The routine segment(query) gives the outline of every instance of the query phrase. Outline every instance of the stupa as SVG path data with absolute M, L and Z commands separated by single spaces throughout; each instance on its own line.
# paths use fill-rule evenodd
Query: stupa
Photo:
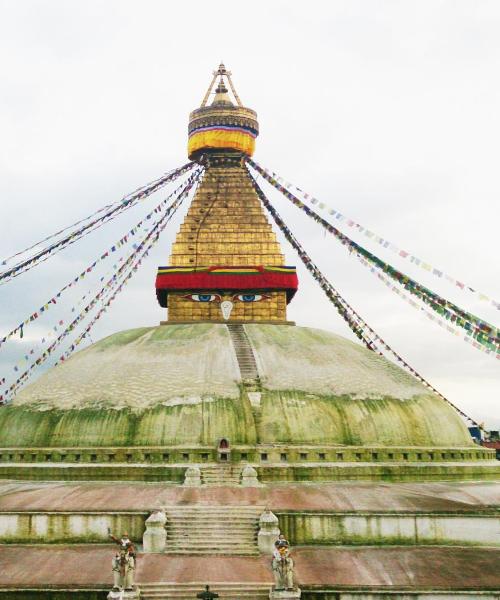
M 119 332 L 87 347 L 25 388 L 10 405 L 0 408 L 0 563 L 4 565 L 0 598 L 51 597 L 105 598 L 111 584 L 111 550 L 106 544 L 108 527 L 126 529 L 140 549 L 135 579 L 142 598 L 193 598 L 206 582 L 227 598 L 268 598 L 272 577 L 264 538 L 281 528 L 292 543 L 302 598 L 478 598 L 499 598 L 500 529 L 495 515 L 500 505 L 500 469 L 492 451 L 474 444 L 461 417 L 450 406 L 393 363 L 359 345 L 326 331 L 297 326 L 287 318 L 287 306 L 299 290 L 295 267 L 287 264 L 243 161 L 253 154 L 259 129 L 255 111 L 242 106 L 226 67 L 221 63 L 201 106 L 190 114 L 188 156 L 204 167 L 203 177 L 173 245 L 168 265 L 157 268 L 156 299 L 168 312 L 160 325 Z M 162 540 L 159 546 L 150 542 L 153 529 Z M 215 84 L 215 99 L 207 102 Z

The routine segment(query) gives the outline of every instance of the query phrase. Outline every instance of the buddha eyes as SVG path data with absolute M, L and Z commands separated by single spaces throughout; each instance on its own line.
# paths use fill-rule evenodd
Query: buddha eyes
M 204 294 L 197 293 L 193 294 L 188 294 L 182 297 L 196 302 L 202 302 L 206 303 L 213 302 L 222 302 L 222 297 L 218 294 L 209 294 L 211 293 Z M 239 301 L 247 303 L 259 301 L 270 297 L 268 295 L 256 294 L 237 294 L 232 297 L 232 301 Z
M 220 295 L 214 294 L 190 294 L 183 297 L 198 302 L 209 302 L 220 301 L 221 299 Z
M 263 295 L 255 294 L 239 294 L 232 299 L 235 300 L 237 299 L 243 302 L 255 302 L 260 300 L 265 297 Z

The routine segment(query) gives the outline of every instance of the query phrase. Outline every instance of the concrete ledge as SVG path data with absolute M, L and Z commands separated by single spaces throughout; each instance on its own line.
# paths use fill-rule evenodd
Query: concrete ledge
M 264 467 L 271 465 L 275 466 L 290 464 L 309 466 L 359 463 L 401 465 L 413 463 L 418 464 L 482 464 L 486 461 L 496 462 L 495 450 L 473 445 L 465 447 L 412 447 L 372 445 L 368 446 L 351 445 L 347 446 L 322 444 L 298 444 L 286 443 L 260 444 L 231 444 L 231 463 L 235 465 L 255 464 Z M 183 445 L 179 446 L 91 446 L 69 447 L 60 446 L 20 447 L 0 447 L 0 464 L 52 464 L 56 463 L 105 464 L 113 463 L 174 465 L 196 463 L 217 463 L 218 451 L 214 445 Z
M 274 510 L 279 519 L 279 526 L 293 545 L 439 545 L 471 545 L 500 546 L 500 521 L 497 511 L 479 514 L 472 512 L 452 515 L 412 513 L 328 513 L 316 511 L 302 512 L 288 511 L 284 513 Z M 0 512 L 0 543 L 11 544 L 110 543 L 107 533 L 108 527 L 115 532 L 127 531 L 134 541 L 141 543 L 150 511 L 34 511 Z
M 369 592 L 375 594 L 394 592 L 438 592 L 452 594 L 470 591 L 500 593 L 500 549 L 457 547 L 366 547 L 321 547 L 311 548 L 297 547 L 293 549 L 298 584 L 301 589 L 313 591 Z M 2 568 L 1 589 L 103 589 L 111 585 L 111 558 L 116 550 L 114 546 L 87 545 L 76 546 L 0 546 L 0 561 Z M 170 555 L 150 554 L 138 554 L 136 580 L 140 588 L 140 583 L 170 582 L 229 583 L 241 582 L 273 584 L 269 557 L 176 556 L 174 561 Z M 26 565 L 37 565 L 27 569 Z
M 279 482 L 296 482 L 361 481 L 433 481 L 496 480 L 500 479 L 500 461 L 486 461 L 481 463 L 420 463 L 392 464 L 388 462 L 382 463 L 319 463 L 308 465 L 293 463 L 285 465 L 270 464 L 266 466 L 258 465 L 259 480 L 264 483 Z
M 500 462 L 495 460 L 484 460 L 479 462 L 409 462 L 405 463 L 375 462 L 345 462 L 293 463 L 289 462 L 260 464 L 252 463 L 244 463 L 255 467 L 258 472 L 259 480 L 264 483 L 279 482 L 380 481 L 452 481 L 475 480 L 500 480 Z M 44 481 L 139 481 L 183 483 L 186 468 L 190 466 L 209 467 L 218 463 L 191 463 L 159 464 L 106 462 L 98 463 L 71 463 L 67 462 L 29 463 L 0 463 L 0 479 L 6 479 Z M 227 463 L 237 468 L 237 463 Z
M 0 512 L 0 543 L 11 544 L 36 543 L 40 544 L 103 543 L 109 544 L 108 528 L 115 532 L 127 531 L 131 539 L 141 543 L 145 528 L 145 522 L 150 512 L 79 512 L 25 511 L 16 513 L 10 513 Z
M 273 320 L 221 320 L 196 320 L 186 321 L 180 320 L 164 321 L 160 321 L 159 326 L 180 325 L 191 325 L 200 323 L 209 324 L 234 324 L 243 325 L 254 324 L 261 325 L 265 324 L 278 325 L 287 325 L 294 326 L 297 324 L 293 321 Z
M 305 600 L 461 600 L 500 600 L 500 591 L 488 591 L 484 592 L 480 591 L 455 590 L 452 592 L 426 591 L 392 590 L 378 591 L 369 590 L 347 591 L 339 589 L 325 589 L 320 590 L 302 589 L 302 598 Z
M 456 590 L 452 592 L 395 590 L 377 591 L 364 590 L 352 591 L 325 588 L 317 590 L 309 589 L 302 589 L 302 600 L 309 600 L 500 600 L 500 591 L 478 591 Z M 0 600 L 105 600 L 109 591 L 105 590 L 60 589 L 53 588 L 49 589 L 0 589 Z
M 66 588 L 36 589 L 0 589 L 0 600 L 106 600 L 110 589 L 100 589 L 96 590 L 88 589 L 70 589 Z
M 13 479 L 26 481 L 30 480 L 39 481 L 123 481 L 160 482 L 183 483 L 185 470 L 188 465 L 180 466 L 171 465 L 167 466 L 155 465 L 118 463 L 108 464 L 104 463 L 89 464 L 49 463 L 45 464 L 37 463 L 26 464 L 20 463 L 16 464 L 0 464 L 0 479 Z
M 363 512 L 359 513 L 280 512 L 274 511 L 279 520 L 279 526 L 293 545 L 323 545 L 327 544 L 338 545 L 364 545 L 368 544 L 385 545 L 427 545 L 431 544 L 444 545 L 475 545 L 500 546 L 500 522 L 498 511 L 488 514 L 475 515 L 471 514 L 452 515 L 411 513 L 397 514 Z
M 0 512 L 62 512 L 73 513 L 148 512 L 162 504 L 167 506 L 206 504 L 222 506 L 252 505 L 269 506 L 277 512 L 335 513 L 434 514 L 496 514 L 500 506 L 500 481 L 436 482 L 384 482 L 278 483 L 260 488 L 226 487 L 210 487 L 188 488 L 163 482 L 36 482 L 9 480 L 0 482 Z

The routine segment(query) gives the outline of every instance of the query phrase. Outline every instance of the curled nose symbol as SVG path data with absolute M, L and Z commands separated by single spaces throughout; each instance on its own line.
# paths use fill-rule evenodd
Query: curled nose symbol
M 227 320 L 229 319 L 233 306 L 233 302 L 227 300 L 220 303 L 222 304 L 220 305 L 222 314 L 224 319 Z

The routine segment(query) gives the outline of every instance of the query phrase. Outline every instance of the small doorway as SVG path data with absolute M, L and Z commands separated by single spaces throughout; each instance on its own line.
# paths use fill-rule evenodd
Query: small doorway
M 218 444 L 218 460 L 221 462 L 228 462 L 230 457 L 230 445 L 228 439 L 224 438 L 221 438 Z

